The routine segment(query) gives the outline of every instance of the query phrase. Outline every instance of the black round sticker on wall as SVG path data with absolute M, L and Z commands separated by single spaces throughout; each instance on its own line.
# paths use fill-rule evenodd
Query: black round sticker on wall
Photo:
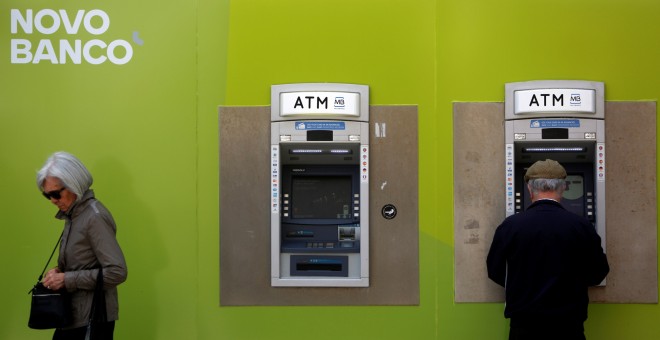
M 392 204 L 385 204 L 381 210 L 382 216 L 386 219 L 392 219 L 396 217 L 397 213 L 397 208 Z

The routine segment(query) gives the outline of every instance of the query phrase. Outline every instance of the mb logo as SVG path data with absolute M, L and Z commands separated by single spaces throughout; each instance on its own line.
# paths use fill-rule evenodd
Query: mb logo
M 345 107 L 345 102 L 344 97 L 335 97 L 334 102 L 334 108 L 337 109 L 344 109 Z
M 581 99 L 580 94 L 571 94 L 570 97 L 570 105 L 573 106 L 580 106 L 581 104 Z

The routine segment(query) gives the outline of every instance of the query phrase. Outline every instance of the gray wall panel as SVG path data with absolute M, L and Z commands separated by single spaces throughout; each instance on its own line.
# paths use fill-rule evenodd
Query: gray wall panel
M 270 305 L 419 305 L 418 175 L 417 106 L 371 106 L 370 111 L 370 184 L 370 222 L 371 226 L 370 251 L 370 288 L 298 288 L 270 286 L 270 159 L 269 155 L 270 135 L 270 107 L 220 107 L 219 113 L 220 167 L 220 306 Z M 388 203 L 397 205 L 398 214 L 392 221 L 381 217 L 381 207 Z M 377 136 L 373 124 L 379 124 Z
M 590 289 L 590 301 L 616 303 L 658 303 L 657 255 L 656 102 L 606 102 L 605 111 L 606 141 L 606 195 L 607 251 L 611 269 L 605 287 L 594 287 Z M 498 302 L 504 299 L 503 289 L 487 279 L 485 260 L 495 229 L 504 217 L 504 130 L 503 126 L 504 114 L 503 103 L 455 103 L 454 108 L 454 219 L 455 245 L 455 302 Z

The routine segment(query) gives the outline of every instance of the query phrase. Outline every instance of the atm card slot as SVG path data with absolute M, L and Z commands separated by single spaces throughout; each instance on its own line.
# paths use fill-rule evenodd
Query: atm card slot
M 542 139 L 568 139 L 569 137 L 569 129 L 567 128 L 545 128 L 543 129 L 542 130 Z
M 286 237 L 291 238 L 313 238 L 315 235 L 315 233 L 311 231 L 302 230 L 299 230 L 295 231 L 289 231 L 286 233 Z

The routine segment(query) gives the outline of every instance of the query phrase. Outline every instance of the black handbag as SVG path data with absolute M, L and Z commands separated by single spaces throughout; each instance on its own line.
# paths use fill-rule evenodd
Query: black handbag
M 44 329 L 61 328 L 65 327 L 71 323 L 71 313 L 70 300 L 67 292 L 63 289 L 58 291 L 54 291 L 44 287 L 41 281 L 46 270 L 61 240 L 61 235 L 42 272 L 39 276 L 37 282 L 34 286 L 28 293 L 32 295 L 30 314 L 28 323 L 28 327 L 35 329 Z

